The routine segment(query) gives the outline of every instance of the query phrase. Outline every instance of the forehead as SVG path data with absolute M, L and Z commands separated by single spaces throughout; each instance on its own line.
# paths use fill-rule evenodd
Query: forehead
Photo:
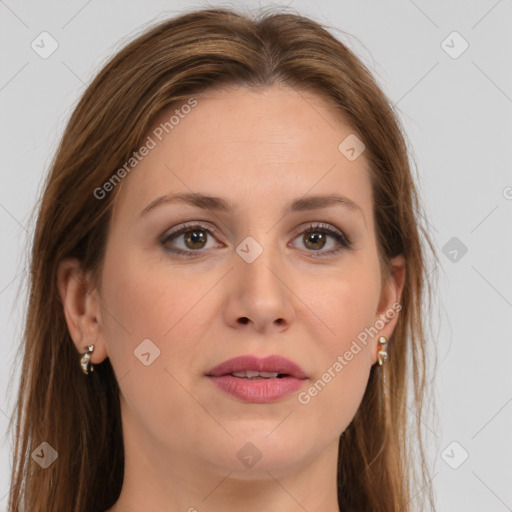
M 354 135 L 353 131 L 323 98 L 313 93 L 276 85 L 265 89 L 250 89 L 242 87 L 209 90 L 161 112 L 148 132 L 152 148 L 123 182 L 116 209 L 119 215 L 129 203 L 129 211 L 140 210 L 159 195 L 177 192 L 200 193 L 228 198 L 240 207 L 259 204 L 271 209 L 274 202 L 281 204 L 296 197 L 337 192 L 357 202 L 371 214 L 371 190 L 366 160 L 363 155 L 351 162 L 339 149 L 340 143 Z

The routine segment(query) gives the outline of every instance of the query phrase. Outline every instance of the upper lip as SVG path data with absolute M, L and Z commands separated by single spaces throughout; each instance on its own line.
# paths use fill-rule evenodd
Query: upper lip
M 227 360 L 211 369 L 206 376 L 219 376 L 228 375 L 234 372 L 238 372 L 247 370 L 251 371 L 270 372 L 277 372 L 281 374 L 285 374 L 300 379 L 307 379 L 306 373 L 300 366 L 292 361 L 282 356 L 276 355 L 272 355 L 261 357 L 250 355 L 244 355 Z

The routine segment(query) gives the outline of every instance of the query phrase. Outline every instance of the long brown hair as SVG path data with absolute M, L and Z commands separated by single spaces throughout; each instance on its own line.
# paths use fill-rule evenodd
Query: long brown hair
M 423 488 L 422 502 L 434 508 L 432 491 L 424 488 L 429 476 L 422 435 L 423 407 L 428 385 L 425 315 L 425 297 L 431 297 L 424 249 L 434 250 L 420 219 L 422 210 L 412 174 L 407 146 L 396 112 L 362 62 L 323 25 L 293 12 L 263 12 L 252 17 L 226 8 L 193 10 L 150 28 L 114 56 L 91 83 L 72 114 L 51 167 L 40 206 L 31 252 L 29 299 L 24 335 L 20 389 L 11 425 L 16 421 L 14 459 L 8 511 L 47 512 L 51 511 L 86 512 L 107 510 L 117 501 L 123 482 L 124 458 L 118 385 L 109 358 L 97 366 L 93 378 L 85 378 L 79 367 L 77 351 L 69 335 L 57 287 L 57 267 L 64 258 L 77 257 L 85 270 L 98 276 L 102 264 L 108 225 L 119 186 L 99 201 L 95 190 L 108 181 L 141 145 L 156 115 L 163 110 L 215 85 L 238 85 L 261 88 L 278 83 L 323 96 L 363 140 L 370 168 L 379 254 L 384 263 L 400 253 L 406 260 L 406 276 L 399 319 L 389 345 L 389 363 L 372 367 L 365 395 L 353 420 L 339 440 L 338 499 L 343 509 L 365 512 L 405 512 L 422 508 L 412 502 L 412 482 Z M 58 453 L 57 461 L 44 470 L 30 456 L 43 441 L 49 443 Z M 407 418 L 414 414 L 414 439 L 408 437 Z M 408 405 L 409 383 L 413 385 L 412 406 Z

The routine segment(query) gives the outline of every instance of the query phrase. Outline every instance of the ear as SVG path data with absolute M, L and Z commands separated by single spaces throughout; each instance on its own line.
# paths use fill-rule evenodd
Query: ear
M 400 255 L 391 259 L 390 266 L 390 273 L 383 281 L 377 314 L 374 324 L 378 330 L 378 334 L 373 338 L 372 345 L 372 364 L 377 362 L 378 337 L 385 336 L 390 339 L 396 326 L 401 308 L 401 300 L 405 279 L 405 261 L 404 256 Z
M 66 321 L 70 335 L 78 352 L 82 354 L 86 352 L 86 346 L 94 344 L 94 350 L 91 356 L 91 363 L 99 364 L 108 356 L 101 330 L 101 315 L 99 298 L 96 290 L 92 288 L 90 276 L 83 272 L 80 261 L 75 258 L 69 258 L 62 261 L 59 265 L 57 275 L 57 283 Z

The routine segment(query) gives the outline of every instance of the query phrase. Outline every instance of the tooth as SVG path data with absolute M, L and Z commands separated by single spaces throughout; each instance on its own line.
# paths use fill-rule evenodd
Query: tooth
M 232 372 L 232 375 L 239 378 L 243 378 L 254 379 L 258 377 L 267 378 L 275 378 L 278 376 L 278 372 L 264 372 L 254 371 L 246 370 L 248 371 L 244 371 Z
M 259 372 L 259 373 L 262 377 L 269 378 L 276 378 L 278 374 L 278 372 Z

